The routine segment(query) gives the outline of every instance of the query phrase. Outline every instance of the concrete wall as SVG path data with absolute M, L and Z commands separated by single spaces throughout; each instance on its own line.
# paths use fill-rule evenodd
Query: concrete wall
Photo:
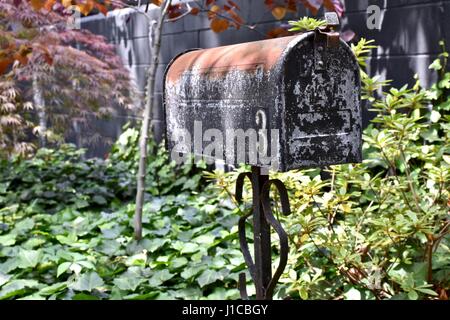
M 351 29 L 360 37 L 374 39 L 379 46 L 374 52 L 369 64 L 370 74 L 381 74 L 384 78 L 394 80 L 393 85 L 401 85 L 413 82 L 413 75 L 418 72 L 423 85 L 427 86 L 434 80 L 434 76 L 427 68 L 440 52 L 439 41 L 445 38 L 450 48 L 450 0 L 345 0 L 346 14 L 343 20 L 343 31 Z M 188 16 L 176 22 L 166 24 L 163 31 L 160 64 L 158 68 L 157 94 L 158 106 L 161 106 L 162 79 L 165 68 L 172 58 L 187 49 L 194 48 L 206 48 L 264 39 L 267 31 L 288 21 L 309 14 L 302 6 L 297 14 L 289 14 L 284 21 L 276 21 L 263 4 L 263 0 L 233 0 L 241 6 L 241 15 L 248 25 L 257 25 L 256 30 L 244 28 L 238 31 L 231 29 L 217 35 L 209 29 L 209 22 L 206 15 Z M 109 41 L 117 46 L 118 53 L 122 56 L 124 65 L 128 67 L 140 93 L 144 93 L 146 71 L 150 61 L 148 26 L 146 18 L 128 9 L 111 12 L 106 18 L 101 15 L 92 16 L 82 19 L 82 27 L 90 30 L 95 33 L 104 35 Z M 135 115 L 123 115 L 98 126 L 104 136 L 114 140 L 123 124 Z M 379 5 L 382 9 L 382 19 L 381 30 L 370 30 L 366 27 L 367 7 L 372 4 Z M 156 136 L 160 138 L 164 129 L 162 108 L 160 107 L 153 111 L 153 122 Z M 91 155 L 101 156 L 107 149 L 93 147 L 90 151 Z M 157 11 L 151 9 L 150 14 L 156 16 Z M 366 123 L 370 116 L 366 114 Z

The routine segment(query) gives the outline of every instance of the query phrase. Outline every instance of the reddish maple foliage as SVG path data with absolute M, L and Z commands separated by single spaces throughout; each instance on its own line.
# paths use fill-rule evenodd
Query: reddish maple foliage
M 69 134 L 72 127 L 76 126 L 83 131 L 91 129 L 92 119 L 112 114 L 117 111 L 117 105 L 131 108 L 131 86 L 128 72 L 123 66 L 112 45 L 106 43 L 105 39 L 88 31 L 68 28 L 65 7 L 55 2 L 49 11 L 43 6 L 37 10 L 35 5 L 30 6 L 27 1 L 15 0 L 0 0 L 0 82 L 10 84 L 2 87 L 11 91 L 11 83 L 14 83 L 14 92 L 21 97 L 21 101 L 32 101 L 37 92 L 44 104 L 45 114 L 45 121 L 53 132 Z M 28 115 L 23 114 L 23 109 L 17 108 L 16 114 L 11 114 L 11 108 L 8 113 L 0 111 L 0 127 L 3 119 L 14 117 L 18 120 L 15 124 L 10 122 L 2 124 L 11 126 L 28 123 L 35 127 L 34 133 L 42 132 L 36 127 L 38 123 L 42 124 L 42 117 L 38 119 L 37 105 Z M 9 131 L 0 129 L 0 140 L 11 141 L 18 140 L 6 136 Z

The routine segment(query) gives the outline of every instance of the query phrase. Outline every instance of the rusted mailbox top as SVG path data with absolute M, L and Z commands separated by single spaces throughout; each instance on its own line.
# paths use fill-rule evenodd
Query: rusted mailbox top
M 190 153 L 210 159 L 221 160 L 233 166 L 243 162 L 262 167 L 271 167 L 279 171 L 361 161 L 361 134 L 360 77 L 358 64 L 351 50 L 345 42 L 329 35 L 316 31 L 296 36 L 186 52 L 173 60 L 166 71 L 164 97 L 168 146 L 173 158 L 180 160 L 183 155 Z M 246 151 L 242 154 L 244 146 Z

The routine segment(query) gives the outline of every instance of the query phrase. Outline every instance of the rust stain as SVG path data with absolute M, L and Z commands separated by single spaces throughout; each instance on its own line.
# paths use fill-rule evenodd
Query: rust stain
M 296 36 L 286 37 L 246 43 L 201 50 L 192 51 L 182 55 L 173 62 L 168 71 L 166 81 L 172 83 L 178 80 L 183 73 L 195 71 L 198 74 L 207 74 L 211 72 L 211 76 L 217 77 L 217 70 L 220 70 L 220 74 L 225 75 L 228 71 L 235 70 L 244 71 L 255 65 L 262 66 L 265 72 L 272 69 L 287 46 Z M 215 70 L 215 72 L 210 71 Z

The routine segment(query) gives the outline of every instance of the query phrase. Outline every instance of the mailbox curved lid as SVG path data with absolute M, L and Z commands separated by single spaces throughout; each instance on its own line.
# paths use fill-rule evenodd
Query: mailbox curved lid
M 172 83 L 178 80 L 183 73 L 189 70 L 194 70 L 199 74 L 207 74 L 211 69 L 218 70 L 222 69 L 225 70 L 233 68 L 233 70 L 247 70 L 248 66 L 256 64 L 263 67 L 265 71 L 269 71 L 274 68 L 288 46 L 293 41 L 297 42 L 302 37 L 296 36 L 287 37 L 265 40 L 232 45 L 200 50 L 190 51 L 179 56 L 172 61 L 167 70 L 165 83 Z

